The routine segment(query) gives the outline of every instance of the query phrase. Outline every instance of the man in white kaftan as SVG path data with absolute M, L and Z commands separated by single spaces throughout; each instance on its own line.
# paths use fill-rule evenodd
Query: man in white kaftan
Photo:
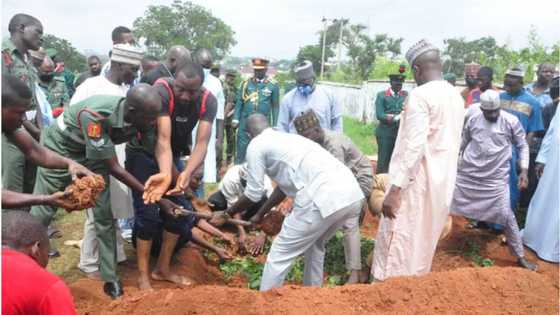
M 380 222 L 373 259 L 372 274 L 374 281 L 382 281 L 390 277 L 416 275 L 424 274 L 429 272 L 439 237 L 446 223 L 455 182 L 459 149 L 464 116 L 464 101 L 456 89 L 447 82 L 441 79 L 441 62 L 438 49 L 422 39 L 407 52 L 406 56 L 413 70 L 415 79 L 419 86 L 411 91 L 405 104 L 398 135 L 389 169 L 391 185 L 386 195 L 382 209 L 384 216 Z
M 560 261 L 560 113 L 557 111 L 542 142 L 540 150 L 536 160 L 537 163 L 544 164 L 544 169 L 536 190 L 529 207 L 525 227 L 522 238 L 525 245 L 534 250 L 541 259 L 557 263 Z

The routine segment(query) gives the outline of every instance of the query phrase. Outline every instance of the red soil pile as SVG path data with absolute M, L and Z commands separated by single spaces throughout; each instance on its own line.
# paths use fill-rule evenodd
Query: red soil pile
M 422 277 L 406 277 L 392 279 L 380 284 L 370 285 L 357 285 L 318 289 L 295 286 L 289 286 L 263 293 L 242 289 L 219 286 L 197 286 L 185 289 L 164 289 L 145 294 L 127 295 L 121 300 L 105 303 L 94 309 L 79 309 L 85 314 L 277 314 L 385 314 L 406 313 L 429 314 L 441 313 L 452 314 L 547 314 L 558 313 L 557 295 L 559 290 L 545 277 L 539 274 L 517 268 L 464 268 L 448 272 L 432 273 Z
M 454 217 L 452 233 L 440 242 L 433 262 L 432 273 L 419 277 L 406 277 L 390 279 L 383 283 L 372 285 L 357 285 L 318 289 L 287 285 L 282 288 L 263 293 L 246 289 L 246 280 L 240 277 L 232 279 L 226 284 L 219 270 L 217 261 L 207 259 L 195 245 L 181 251 L 174 266 L 176 271 L 191 278 L 196 286 L 180 289 L 167 282 L 153 281 L 155 292 L 146 293 L 136 290 L 136 265 L 127 265 L 119 269 L 125 288 L 125 297 L 113 302 L 102 293 L 102 283 L 87 279 L 82 279 L 70 285 L 79 314 L 302 314 L 400 314 L 404 313 L 431 314 L 559 314 L 558 264 L 550 264 L 538 259 L 530 250 L 526 250 L 526 258 L 538 264 L 540 270 L 536 273 L 513 267 L 517 264 L 499 237 L 485 230 L 465 229 L 466 219 Z M 471 259 L 463 257 L 467 247 L 476 244 L 479 248 L 479 255 L 494 260 L 494 267 L 484 268 L 475 266 Z M 367 213 L 362 230 L 362 236 L 375 237 L 378 220 Z M 264 255 L 258 259 L 265 261 Z

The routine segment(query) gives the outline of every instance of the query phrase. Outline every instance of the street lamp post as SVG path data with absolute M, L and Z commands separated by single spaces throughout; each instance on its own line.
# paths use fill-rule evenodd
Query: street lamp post
M 321 71 L 320 75 L 322 81 L 323 79 L 324 72 L 325 54 L 326 39 L 327 23 L 327 19 L 324 17 L 323 16 L 322 22 L 324 23 L 323 36 L 322 48 L 321 67 Z

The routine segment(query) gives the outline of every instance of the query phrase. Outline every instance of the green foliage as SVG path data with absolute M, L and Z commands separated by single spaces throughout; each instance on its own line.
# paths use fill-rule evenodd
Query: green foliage
M 310 60 L 313 64 L 314 70 L 317 76 L 319 76 L 321 71 L 322 51 L 322 45 L 307 45 L 302 47 L 301 47 L 298 53 L 296 58 L 296 62 L 300 62 L 304 60 Z M 334 56 L 334 52 L 330 49 L 327 48 L 325 51 L 325 60 L 333 56 Z
M 508 69 L 514 66 L 520 66 L 525 69 L 525 81 L 529 82 L 533 81 L 535 72 L 534 69 L 537 65 L 546 62 L 554 64 L 558 64 L 560 55 L 560 41 L 550 47 L 543 45 L 536 30 L 535 26 L 531 26 L 527 38 L 528 46 L 519 50 L 514 50 L 507 45 L 499 46 L 493 37 L 484 37 L 469 41 L 464 38 L 456 38 L 444 40 L 446 46 L 443 53 L 445 60 L 443 66 L 444 72 L 450 72 L 454 73 L 459 77 L 463 77 L 464 71 L 464 64 L 474 62 L 493 68 L 495 81 L 502 81 L 505 73 Z
M 46 49 L 55 49 L 57 52 L 57 58 L 64 61 L 65 67 L 74 72 L 82 72 L 87 70 L 87 62 L 86 57 L 79 52 L 74 48 L 70 42 L 65 39 L 59 38 L 54 35 L 48 34 L 43 36 L 43 40 L 42 47 Z
M 403 74 L 405 78 L 410 80 L 413 79 L 412 72 L 411 74 L 410 68 L 405 60 L 396 59 L 392 59 L 385 57 L 381 56 L 375 61 L 375 66 L 369 77 L 370 80 L 388 80 L 388 76 L 391 74 L 398 74 L 398 72 L 400 65 L 405 64 L 406 70 Z
M 372 155 L 377 153 L 377 145 L 374 139 L 374 134 L 375 126 L 373 123 L 369 123 L 365 124 L 360 121 L 359 120 L 344 116 L 343 119 L 343 126 L 344 134 L 349 137 L 360 150 L 366 155 Z
M 220 265 L 220 268 L 224 275 L 224 279 L 228 281 L 235 275 L 240 274 L 246 277 L 248 284 L 248 288 L 255 290 L 259 288 L 262 272 L 264 268 L 264 265 L 256 261 L 256 259 L 250 256 L 246 256 L 242 258 L 236 258 L 232 261 L 226 262 Z
M 394 56 L 400 54 L 400 45 L 403 39 L 401 38 L 395 39 L 391 38 L 386 34 L 377 34 L 372 38 L 365 33 L 366 28 L 364 25 L 356 24 L 349 27 L 350 31 L 349 34 L 345 40 L 345 45 L 348 50 L 348 56 L 351 60 L 354 72 L 359 79 L 363 80 L 367 80 L 374 67 L 376 57 L 384 54 L 390 51 Z
M 494 265 L 494 261 L 493 260 L 489 258 L 485 258 L 480 255 L 480 248 L 476 243 L 469 241 L 468 240 L 466 250 L 464 253 L 464 257 L 469 259 L 474 262 L 477 266 L 486 267 L 492 266 Z
M 183 45 L 192 51 L 201 48 L 205 48 L 210 49 L 217 60 L 223 58 L 236 43 L 234 36 L 234 31 L 220 19 L 212 15 L 210 11 L 203 7 L 187 1 L 174 0 L 171 5 L 153 5 L 149 6 L 143 17 L 137 18 L 134 22 L 134 32 L 137 37 L 145 40 L 145 44 L 148 48 L 149 53 L 159 57 L 163 56 L 167 49 L 174 45 Z
M 327 242 L 324 269 L 327 276 L 326 284 L 331 286 L 344 284 L 348 277 L 345 265 L 345 260 L 343 242 L 344 237 L 342 232 L 338 231 L 332 239 Z M 248 288 L 256 290 L 259 288 L 264 266 L 251 256 L 247 256 L 240 258 L 235 258 L 234 260 L 221 264 L 220 267 L 226 281 L 230 281 L 233 276 L 238 275 L 244 276 L 248 282 Z M 292 268 L 286 277 L 286 281 L 290 282 L 299 283 L 303 282 L 304 262 L 304 258 L 301 256 L 296 259 Z M 361 245 L 362 266 L 366 266 L 366 260 L 369 254 L 374 249 L 374 241 L 366 238 L 361 238 Z M 269 246 L 265 247 L 265 252 L 269 251 L 270 242 L 267 242 Z

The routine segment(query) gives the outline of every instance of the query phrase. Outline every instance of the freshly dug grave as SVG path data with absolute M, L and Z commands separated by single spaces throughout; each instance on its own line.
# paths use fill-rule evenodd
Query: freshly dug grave
M 390 314 L 401 313 L 434 314 L 558 314 L 558 290 L 545 276 L 517 268 L 464 268 L 453 271 L 433 273 L 420 277 L 409 277 L 395 278 L 379 284 L 342 286 L 331 288 L 309 288 L 297 286 L 287 286 L 264 293 L 243 289 L 212 285 L 195 286 L 187 289 L 164 289 L 144 294 L 127 295 L 121 300 L 105 303 L 94 309 L 78 309 L 83 314 L 329 314 Z
M 105 181 L 101 175 L 94 175 L 92 176 L 87 176 L 75 179 L 65 190 L 65 203 L 64 208 L 68 211 L 80 210 L 93 207 L 99 193 L 105 189 Z
M 398 314 L 402 313 L 439 314 L 558 314 L 558 264 L 547 263 L 537 259 L 531 251 L 526 250 L 526 257 L 539 265 L 537 273 L 515 268 L 515 260 L 498 236 L 484 230 L 465 229 L 467 220 L 454 216 L 452 234 L 440 242 L 433 262 L 432 273 L 421 277 L 406 277 L 391 279 L 381 284 L 342 286 L 319 289 L 288 285 L 280 289 L 264 293 L 246 289 L 248 280 L 241 276 L 235 276 L 226 282 L 216 260 L 207 258 L 197 246 L 190 246 L 179 253 L 174 267 L 178 272 L 191 278 L 196 285 L 182 290 L 167 282 L 152 282 L 155 292 L 143 293 L 136 289 L 136 265 L 130 264 L 119 269 L 125 288 L 125 297 L 121 300 L 112 302 L 102 293 L 102 283 L 87 279 L 82 279 L 70 285 L 79 314 L 273 314 Z M 494 267 L 480 268 L 465 253 L 475 244 L 479 255 L 492 260 Z M 362 235 L 374 236 L 378 221 L 367 214 L 362 229 Z M 262 263 L 266 259 L 264 255 L 256 259 Z

